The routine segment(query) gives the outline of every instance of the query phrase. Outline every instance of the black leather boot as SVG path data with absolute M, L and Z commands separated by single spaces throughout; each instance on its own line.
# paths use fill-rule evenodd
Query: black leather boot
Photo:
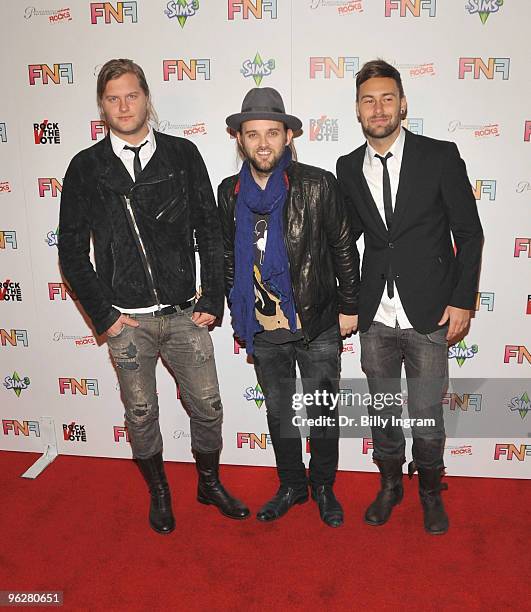
M 198 474 L 199 475 L 197 499 L 200 503 L 208 505 L 213 505 L 217 507 L 223 515 L 233 519 L 244 519 L 248 517 L 250 513 L 248 508 L 240 501 L 229 494 L 219 480 L 219 464 L 220 450 L 208 453 L 194 452 Z
M 321 520 L 327 525 L 331 527 L 339 527 L 343 525 L 344 517 L 342 506 L 336 498 L 331 485 L 322 485 L 315 487 L 312 486 L 312 499 L 318 503 Z
M 285 485 L 281 485 L 274 497 L 263 505 L 256 515 L 257 519 L 263 522 L 269 522 L 277 519 L 286 514 L 293 505 L 305 503 L 309 499 L 307 486 L 297 489 Z
M 165 475 L 162 457 L 162 452 L 159 453 L 147 459 L 136 459 L 136 462 L 149 488 L 151 499 L 149 518 L 150 527 L 158 533 L 167 534 L 173 531 L 175 527 L 175 520 L 172 512 L 170 491 Z
M 380 526 L 387 522 L 394 506 L 399 504 L 403 497 L 402 471 L 403 459 L 386 459 L 384 460 L 375 460 L 381 475 L 381 489 L 378 493 L 376 498 L 368 508 L 365 514 L 365 522 L 370 525 L 375 526 Z
M 447 484 L 441 482 L 444 468 L 427 469 L 418 467 L 419 483 L 419 494 L 424 513 L 424 526 L 426 531 L 433 535 L 441 535 L 447 533 L 449 526 L 449 521 L 441 498 L 440 491 L 448 489 Z

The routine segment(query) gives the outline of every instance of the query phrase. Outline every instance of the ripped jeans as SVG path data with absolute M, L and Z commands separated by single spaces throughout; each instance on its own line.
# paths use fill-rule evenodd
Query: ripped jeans
M 194 450 L 205 453 L 219 450 L 222 445 L 221 429 L 223 413 L 218 384 L 213 347 L 208 329 L 196 326 L 192 321 L 193 306 L 185 310 L 159 317 L 142 314 L 129 315 L 139 323 L 139 327 L 125 326 L 117 336 L 108 337 L 108 345 L 115 365 L 125 409 L 125 420 L 134 457 L 144 459 L 151 457 L 162 450 L 163 444 L 159 423 L 159 410 L 155 372 L 159 354 L 175 377 L 179 385 L 181 399 L 190 418 L 191 443 Z

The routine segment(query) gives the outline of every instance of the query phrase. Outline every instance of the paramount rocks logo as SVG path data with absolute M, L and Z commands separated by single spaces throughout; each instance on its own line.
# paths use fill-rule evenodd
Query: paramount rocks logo
M 13 301 L 22 302 L 22 296 L 21 287 L 19 282 L 14 282 L 8 279 L 0 284 L 0 301 Z
M 10 193 L 12 189 L 10 184 L 9 181 L 0 181 L 0 193 Z
M 13 390 L 18 398 L 20 396 L 21 392 L 29 387 L 30 383 L 30 378 L 26 377 L 21 378 L 17 372 L 15 371 L 12 376 L 6 376 L 4 380 L 4 387 L 8 390 Z
M 86 442 L 87 440 L 86 434 L 85 425 L 77 424 L 74 422 L 62 425 L 63 429 L 63 438 L 65 441 L 78 442 Z
M 319 119 L 310 119 L 309 137 L 310 141 L 316 141 L 337 142 L 339 139 L 339 132 L 338 119 L 334 119 L 330 118 L 323 114 Z
M 167 3 L 167 7 L 164 11 L 164 14 L 170 19 L 176 18 L 176 20 L 183 29 L 188 18 L 195 16 L 195 15 L 199 9 L 199 0 L 172 0 Z
M 91 335 L 87 335 L 83 336 L 79 335 L 74 336 L 65 334 L 61 330 L 53 333 L 53 341 L 56 342 L 65 341 L 72 342 L 76 347 L 87 346 L 96 346 L 97 344 L 96 339 Z
M 40 123 L 33 123 L 34 141 L 35 145 L 42 144 L 61 144 L 59 123 L 55 122 L 49 122 L 49 119 L 45 119 Z
M 363 12 L 363 4 L 362 0 L 310 0 L 310 8 L 315 10 L 315 9 L 327 7 L 333 7 L 337 9 L 337 13 L 341 16 L 358 12 Z
M 460 368 L 467 359 L 471 359 L 477 355 L 478 351 L 478 345 L 475 344 L 470 347 L 467 346 L 464 340 L 461 340 L 457 345 L 449 347 L 448 356 L 449 359 L 455 359 Z
M 498 12 L 503 4 L 505 0 L 468 0 L 465 7 L 469 14 L 479 14 L 479 16 L 483 25 L 485 24 L 490 14 Z
M 257 407 L 260 409 L 265 400 L 265 398 L 260 385 L 258 384 L 254 387 L 248 387 L 243 394 L 243 397 L 248 401 L 255 401 Z
M 24 14 L 24 18 L 28 20 L 35 16 L 42 16 L 47 17 L 49 23 L 58 23 L 65 22 L 73 20 L 70 13 L 70 8 L 66 8 L 45 10 L 39 10 L 34 7 L 26 7 Z
M 204 122 L 190 123 L 173 123 L 168 120 L 161 120 L 158 125 L 158 130 L 161 132 L 176 132 L 185 137 L 207 134 L 207 127 Z
M 486 124 L 464 124 L 459 120 L 451 120 L 448 125 L 448 132 L 452 133 L 458 130 L 465 130 L 473 132 L 474 138 L 496 137 L 500 135 L 500 124 L 496 123 Z
M 472 445 L 468 444 L 464 444 L 466 445 L 452 446 L 447 446 L 446 448 L 450 450 L 450 455 L 455 456 L 460 456 L 471 455 L 473 454 L 472 449 Z
M 413 78 L 423 77 L 428 76 L 435 76 L 436 72 L 434 62 L 429 63 L 413 64 L 401 64 L 397 66 L 397 67 L 401 73 Z
M 525 181 L 519 181 L 516 188 L 516 192 L 520 194 L 523 194 L 527 192 L 527 191 L 531 191 L 531 181 L 527 180 Z
M 510 401 L 508 405 L 509 409 L 513 412 L 517 412 L 523 420 L 527 415 L 527 414 L 531 409 L 531 401 L 526 390 L 521 397 L 513 397 Z
M 270 59 L 264 62 L 258 51 L 253 60 L 249 59 L 245 60 L 242 65 L 241 73 L 245 78 L 252 77 L 254 80 L 257 87 L 259 87 L 264 77 L 270 76 L 275 67 L 275 59 Z

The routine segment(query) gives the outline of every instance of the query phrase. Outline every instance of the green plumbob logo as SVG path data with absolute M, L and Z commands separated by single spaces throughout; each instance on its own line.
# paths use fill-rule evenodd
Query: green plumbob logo
M 163 11 L 169 19 L 176 18 L 181 27 L 183 29 L 188 17 L 193 17 L 199 9 L 199 0 L 171 0 L 167 4 L 167 8 Z
M 515 397 L 511 399 L 508 405 L 511 411 L 517 411 L 523 420 L 531 409 L 531 402 L 528 393 L 525 391 L 521 397 Z
M 247 401 L 255 401 L 257 407 L 260 409 L 265 400 L 265 398 L 261 388 L 259 384 L 254 387 L 248 387 L 245 391 L 243 395 Z
M 241 72 L 244 77 L 253 77 L 254 80 L 257 87 L 259 87 L 263 78 L 270 75 L 275 68 L 275 59 L 270 59 L 264 62 L 258 51 L 253 60 L 248 59 L 243 62 Z
M 503 4 L 505 0 L 469 0 L 465 6 L 466 10 L 471 14 L 479 14 L 482 24 L 485 24 L 490 14 L 498 12 L 500 8 Z
M 475 344 L 468 348 L 464 340 L 462 340 L 457 344 L 449 348 L 448 354 L 448 358 L 450 359 L 454 358 L 459 366 L 461 367 L 466 360 L 474 357 L 478 352 L 478 346 Z
M 9 376 L 5 377 L 4 387 L 9 390 L 13 390 L 18 397 L 20 397 L 21 392 L 29 387 L 30 383 L 30 379 L 28 377 L 20 378 L 19 374 L 15 371 L 11 377 Z

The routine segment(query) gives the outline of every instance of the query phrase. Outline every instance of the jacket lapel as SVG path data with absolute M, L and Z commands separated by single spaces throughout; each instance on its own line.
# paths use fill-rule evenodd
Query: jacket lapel
M 111 143 L 109 134 L 106 135 L 104 145 L 104 168 L 100 177 L 100 180 L 110 187 L 115 192 L 121 194 L 127 194 L 130 190 L 134 183 L 123 163 L 114 153 Z
M 392 223 L 392 233 L 394 233 L 402 220 L 405 210 L 411 197 L 411 193 L 414 185 L 414 178 L 420 162 L 420 156 L 417 144 L 415 141 L 415 135 L 405 129 L 405 139 L 400 172 L 398 189 L 397 192 Z
M 365 205 L 370 213 L 379 231 L 385 235 L 387 235 L 387 228 L 379 212 L 363 173 L 363 165 L 367 148 L 366 144 L 360 148 L 354 162 L 355 166 L 354 176 L 358 187 Z

